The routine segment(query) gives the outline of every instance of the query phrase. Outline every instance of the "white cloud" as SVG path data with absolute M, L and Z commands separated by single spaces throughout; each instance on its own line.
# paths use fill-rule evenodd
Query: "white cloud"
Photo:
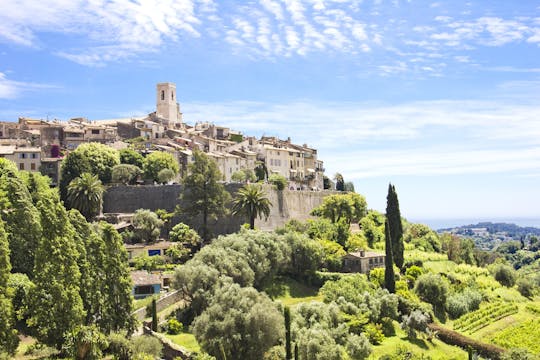
M 21 96 L 25 93 L 30 91 L 34 91 L 42 89 L 52 89 L 58 87 L 51 85 L 41 84 L 28 82 L 16 81 L 8 79 L 6 75 L 0 72 L 0 99 L 12 99 L 17 98 Z

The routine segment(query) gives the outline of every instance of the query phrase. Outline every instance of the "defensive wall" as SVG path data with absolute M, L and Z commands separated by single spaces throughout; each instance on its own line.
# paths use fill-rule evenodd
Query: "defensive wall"
M 179 197 L 184 187 L 178 183 L 173 185 L 146 185 L 126 186 L 122 185 L 109 187 L 104 194 L 103 213 L 132 213 L 139 209 L 148 209 L 154 211 L 158 209 L 163 209 L 172 212 L 178 204 L 181 208 Z M 310 211 L 321 204 L 324 197 L 335 192 L 325 191 L 305 191 L 285 190 L 279 191 L 269 185 L 263 185 L 267 195 L 272 204 L 269 219 L 256 219 L 256 227 L 265 230 L 270 230 L 283 225 L 290 219 L 295 219 L 304 221 L 310 218 Z M 210 220 L 209 225 L 212 233 L 216 235 L 232 233 L 238 231 L 241 225 L 248 221 L 243 218 L 228 215 L 215 220 Z M 241 188 L 242 184 L 225 184 L 226 189 L 233 196 Z M 173 224 L 183 220 L 181 216 L 173 219 Z

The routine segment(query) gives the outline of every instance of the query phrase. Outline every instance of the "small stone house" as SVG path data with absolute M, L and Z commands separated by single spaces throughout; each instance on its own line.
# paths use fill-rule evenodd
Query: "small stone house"
M 131 271 L 131 277 L 133 282 L 133 286 L 132 293 L 135 299 L 140 299 L 160 293 L 162 285 L 162 281 L 160 275 L 156 274 L 149 273 L 146 271 Z
M 361 250 L 349 253 L 342 258 L 343 270 L 345 272 L 358 273 L 362 273 L 366 274 L 370 272 L 373 268 L 381 267 L 385 267 L 385 256 L 386 255 L 368 251 Z

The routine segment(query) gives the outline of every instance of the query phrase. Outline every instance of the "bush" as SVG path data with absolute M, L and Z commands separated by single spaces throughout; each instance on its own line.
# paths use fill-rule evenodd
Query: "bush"
M 370 323 L 365 327 L 364 332 L 365 335 L 368 339 L 370 343 L 374 345 L 378 345 L 382 343 L 385 337 L 382 330 L 382 326 L 383 325 Z
M 63 345 L 64 350 L 76 359 L 93 360 L 102 358 L 102 351 L 109 345 L 106 338 L 94 324 L 90 326 L 79 326 L 65 336 L 65 342 Z
M 533 282 L 528 279 L 523 278 L 523 279 L 518 280 L 517 284 L 518 290 L 522 296 L 529 298 L 531 298 L 534 294 L 534 286 Z
M 142 170 L 138 167 L 134 165 L 126 164 L 122 164 L 112 167 L 112 181 L 115 183 L 130 184 L 134 184 L 138 178 L 142 174 Z
M 352 359 L 358 360 L 365 359 L 371 354 L 372 350 L 370 343 L 366 337 L 362 335 L 355 335 L 353 334 L 348 337 L 347 342 L 345 346 L 347 352 Z
M 183 329 L 183 324 L 174 318 L 170 318 L 167 323 L 167 333 L 173 335 L 179 334 Z
M 511 267 L 507 265 L 499 264 L 494 267 L 493 272 L 494 278 L 502 285 L 507 287 L 511 287 L 515 285 L 516 279 L 515 271 Z
M 109 345 L 106 353 L 112 354 L 116 360 L 130 360 L 133 356 L 133 350 L 130 341 L 126 337 L 126 336 L 120 333 L 111 333 L 108 337 L 108 341 Z
M 151 355 L 153 359 L 161 357 L 163 346 L 161 342 L 157 338 L 150 336 L 145 335 L 136 337 L 131 340 L 131 344 L 133 351 L 133 355 L 141 355 L 139 354 Z
M 167 168 L 159 171 L 157 175 L 157 182 L 161 184 L 165 184 L 171 181 L 175 178 L 176 174 L 173 170 Z
M 284 176 L 277 174 L 273 174 L 268 178 L 268 182 L 276 187 L 277 190 L 284 190 L 286 187 L 288 183 L 286 178 Z
M 428 273 L 420 276 L 416 281 L 415 290 L 416 294 L 423 300 L 433 305 L 435 311 L 443 311 L 446 303 L 448 291 L 448 285 L 444 279 L 441 276 L 437 274 Z
M 449 296 L 446 304 L 446 308 L 451 318 L 457 318 L 467 313 L 478 309 L 480 304 L 482 300 L 482 295 L 478 291 L 471 289 L 466 289 L 461 293 L 457 293 Z
M 428 324 L 430 321 L 430 316 L 427 314 L 419 310 L 414 310 L 411 314 L 407 316 L 407 315 L 403 316 L 403 320 L 401 325 L 402 329 L 406 331 L 409 339 L 413 339 L 417 338 L 417 332 L 427 333 Z

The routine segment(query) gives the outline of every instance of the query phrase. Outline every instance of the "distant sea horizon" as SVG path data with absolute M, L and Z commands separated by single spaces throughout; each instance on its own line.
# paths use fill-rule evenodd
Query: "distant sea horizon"
M 436 218 L 438 219 L 406 218 L 410 222 L 424 224 L 435 230 L 457 227 L 467 225 L 473 225 L 481 222 L 506 223 L 515 224 L 522 227 L 531 227 L 540 228 L 540 218 L 512 218 L 507 218 Z

